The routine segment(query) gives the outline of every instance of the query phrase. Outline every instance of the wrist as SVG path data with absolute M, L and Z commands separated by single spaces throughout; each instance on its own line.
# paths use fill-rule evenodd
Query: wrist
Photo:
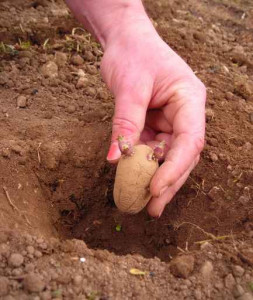
M 127 30 L 129 32 L 131 29 L 143 31 L 143 29 L 148 31 L 152 30 L 155 31 L 146 13 L 141 0 L 131 0 L 133 1 L 125 0 L 85 0 L 65 0 L 80 22 L 91 32 L 92 32 L 102 45 L 104 49 L 112 42 L 118 39 L 119 36 Z

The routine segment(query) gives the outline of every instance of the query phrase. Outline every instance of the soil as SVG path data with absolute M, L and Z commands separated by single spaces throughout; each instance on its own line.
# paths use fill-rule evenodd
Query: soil
M 0 205 L 0 299 L 124 299 L 253 299 L 253 154 L 253 6 L 250 0 L 173 1 L 145 1 L 145 6 L 159 33 L 168 44 L 182 56 L 206 85 L 208 93 L 206 116 L 206 144 L 199 164 L 160 218 L 152 220 L 145 211 L 133 216 L 120 214 L 113 203 L 112 190 L 116 168 L 105 161 L 110 139 L 111 123 L 114 106 L 112 96 L 101 79 L 99 69 L 102 52 L 100 45 L 76 22 L 62 1 L 0 0 L 0 104 L 0 166 L 1 170 Z

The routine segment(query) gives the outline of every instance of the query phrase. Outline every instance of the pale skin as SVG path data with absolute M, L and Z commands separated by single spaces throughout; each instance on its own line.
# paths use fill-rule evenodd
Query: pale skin
M 84 26 L 88 30 L 99 40 L 104 50 L 101 68 L 102 76 L 115 98 L 115 111 L 113 120 L 111 145 L 107 157 L 108 161 L 113 163 L 117 162 L 121 154 L 118 146 L 117 137 L 122 134 L 131 144 L 144 143 L 153 147 L 160 141 L 164 140 L 167 145 L 164 161 L 155 174 L 150 185 L 152 197 L 147 207 L 149 214 L 154 217 L 160 217 L 165 207 L 171 200 L 187 179 L 190 173 L 199 161 L 199 157 L 204 145 L 205 121 L 205 107 L 206 93 L 205 86 L 195 75 L 191 69 L 159 36 L 148 17 L 143 7 L 141 0 L 67 0 L 67 3 L 75 15 Z

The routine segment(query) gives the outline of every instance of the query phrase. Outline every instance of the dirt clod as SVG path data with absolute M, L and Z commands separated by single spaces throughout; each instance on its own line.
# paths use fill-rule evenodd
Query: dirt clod
M 190 255 L 181 255 L 183 256 L 179 256 L 172 260 L 170 264 L 170 269 L 173 275 L 177 277 L 188 278 L 189 276 L 193 270 L 195 261 L 194 256 Z
M 25 96 L 21 95 L 17 98 L 17 107 L 20 108 L 25 108 L 27 104 L 27 98 Z
M 29 274 L 25 277 L 23 283 L 25 291 L 26 289 L 29 292 L 40 292 L 44 290 L 45 286 L 45 284 L 41 279 L 39 275 L 32 273 L 30 274 Z
M 79 55 L 76 55 L 72 56 L 71 60 L 72 64 L 76 65 L 77 66 L 83 65 L 84 61 L 84 59 Z
M 75 286 L 80 286 L 83 280 L 82 276 L 78 275 L 77 275 L 73 278 L 73 282 Z
M 89 82 L 87 78 L 82 76 L 82 77 L 79 78 L 76 85 L 76 88 L 79 89 L 83 88 L 87 86 Z
M 23 264 L 24 260 L 24 259 L 23 255 L 22 255 L 18 253 L 12 253 L 8 259 L 8 262 L 9 266 L 14 267 L 19 267 Z
M 67 54 L 62 52 L 56 52 L 55 55 L 55 61 L 58 66 L 58 67 L 62 67 L 66 65 L 68 58 Z
M 210 280 L 210 278 L 212 274 L 213 270 L 213 266 L 212 262 L 208 261 L 206 261 L 202 266 L 200 270 L 201 275 L 203 276 L 204 280 Z
M 236 265 L 234 266 L 233 267 L 233 275 L 236 277 L 241 277 L 243 276 L 245 272 L 244 268 L 240 267 L 242 266 Z
M 235 279 L 231 273 L 227 275 L 224 280 L 224 283 L 227 288 L 232 289 L 233 287 L 236 283 Z
M 238 298 L 238 297 L 242 296 L 245 292 L 242 286 L 238 284 L 237 284 L 234 289 L 233 292 L 234 297 Z
M 56 63 L 52 61 L 50 61 L 48 62 L 41 67 L 41 71 L 43 75 L 47 78 L 54 78 L 58 77 L 58 67 Z

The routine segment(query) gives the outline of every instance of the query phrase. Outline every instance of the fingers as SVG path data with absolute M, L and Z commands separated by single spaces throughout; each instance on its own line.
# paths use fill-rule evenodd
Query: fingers
M 163 189 L 176 183 L 190 167 L 202 150 L 204 145 L 205 119 L 205 92 L 196 90 L 195 94 L 192 90 L 179 90 L 179 92 L 175 94 L 174 98 L 164 110 L 171 119 L 173 126 L 173 138 L 170 149 L 165 159 L 165 161 L 155 174 L 151 182 L 150 188 L 151 192 L 154 197 L 159 197 L 162 190 Z M 174 115 L 169 114 L 171 110 L 175 111 Z
M 119 159 L 121 154 L 118 145 L 117 139 L 119 135 L 123 135 L 127 141 L 133 145 L 137 143 L 143 130 L 145 121 L 147 108 L 150 98 L 152 85 L 149 90 L 149 87 L 140 89 L 139 88 L 135 89 L 126 88 L 122 89 L 116 94 L 115 107 L 115 111 L 113 120 L 112 131 L 111 145 L 108 153 L 107 160 L 113 163 Z
M 166 187 L 173 185 L 187 170 L 192 163 L 197 157 L 202 149 L 203 145 L 203 139 L 197 136 L 191 136 L 186 134 L 182 134 L 177 137 L 167 155 L 165 161 L 157 171 L 152 179 L 150 187 L 152 195 L 155 197 L 159 197 L 162 190 Z
M 172 132 L 172 127 L 169 123 L 162 110 L 149 110 L 147 114 L 146 121 L 147 126 L 159 132 L 170 133 Z
M 189 175 L 198 162 L 200 157 L 196 157 L 198 158 L 193 162 L 191 166 L 178 180 L 175 184 L 169 187 L 165 187 L 165 189 L 161 196 L 157 197 L 153 197 L 150 201 L 147 207 L 148 212 L 151 216 L 156 217 L 160 217 L 165 207 L 172 199 L 178 190 L 180 189 L 187 179 Z
M 145 127 L 141 134 L 140 139 L 143 143 L 146 143 L 151 140 L 155 140 L 156 132 L 152 129 L 148 127 Z

